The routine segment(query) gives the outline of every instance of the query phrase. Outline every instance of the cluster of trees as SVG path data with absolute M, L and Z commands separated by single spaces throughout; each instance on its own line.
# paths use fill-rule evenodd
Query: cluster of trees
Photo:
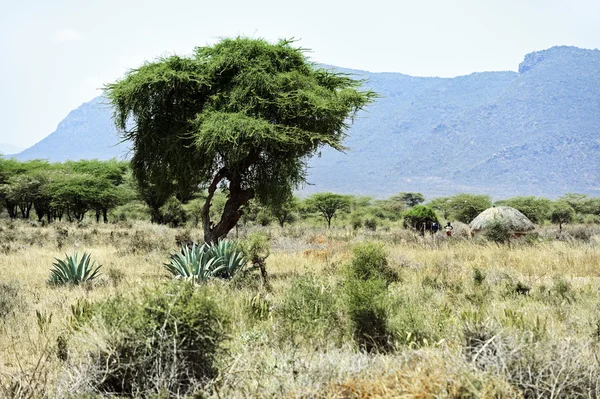
M 375 200 L 371 197 L 344 195 L 329 193 L 317 193 L 303 200 L 294 198 L 285 205 L 285 215 L 291 220 L 306 219 L 312 216 L 321 217 L 329 227 L 336 217 L 348 222 L 355 228 L 363 227 L 374 230 L 381 223 L 398 221 L 402 219 L 404 226 L 420 231 L 428 230 L 434 222 L 439 223 L 443 218 L 447 221 L 457 221 L 468 224 L 481 212 L 494 205 L 510 206 L 519 210 L 535 224 L 543 224 L 547 222 L 558 224 L 562 228 L 563 223 L 600 223 L 600 198 L 579 194 L 567 194 L 554 201 L 542 197 L 520 196 L 494 202 L 487 195 L 458 194 L 453 196 L 436 198 L 427 202 L 421 193 L 403 192 L 384 200 Z M 263 214 L 262 225 L 268 220 L 268 212 Z M 282 227 L 286 219 L 277 218 Z M 276 211 L 270 215 L 276 215 Z
M 108 221 L 108 211 L 131 199 L 132 190 L 124 184 L 128 168 L 126 162 L 110 161 L 84 160 L 75 162 L 55 163 L 39 160 L 24 162 L 0 158 L 0 209 L 4 208 L 11 219 L 20 218 L 28 219 L 35 216 L 39 221 L 46 219 L 49 223 L 55 220 L 82 221 L 88 212 L 95 212 L 96 220 Z
M 200 224 L 209 192 L 200 186 L 187 193 L 178 193 L 160 197 L 151 185 L 138 184 L 133 177 L 129 163 L 112 160 L 108 161 L 88 160 L 51 163 L 41 160 L 23 162 L 0 158 L 0 211 L 5 209 L 8 217 L 52 221 L 56 220 L 81 221 L 88 215 L 98 221 L 108 222 L 111 211 L 113 220 L 132 218 L 149 218 L 152 222 L 177 226 L 187 223 Z M 420 231 L 429 228 L 433 222 L 444 220 L 468 223 L 484 210 L 494 205 L 506 205 L 518 209 L 537 225 L 550 221 L 559 225 L 575 222 L 587 222 L 600 223 L 600 199 L 581 194 L 567 194 L 554 201 L 545 198 L 529 196 L 514 197 L 493 203 L 490 197 L 483 195 L 461 194 L 433 199 L 427 202 L 421 193 L 403 192 L 383 200 L 376 200 L 371 197 L 346 195 L 331 193 L 317 193 L 303 199 L 290 195 L 275 204 L 266 205 L 255 199 L 249 200 L 241 209 L 240 223 L 266 225 L 277 222 L 281 227 L 299 220 L 320 220 L 330 228 L 334 220 L 356 228 L 376 229 L 381 225 L 402 220 L 404 225 Z M 213 192 L 210 204 L 210 217 L 214 220 L 224 213 L 229 196 L 228 188 L 223 186 Z

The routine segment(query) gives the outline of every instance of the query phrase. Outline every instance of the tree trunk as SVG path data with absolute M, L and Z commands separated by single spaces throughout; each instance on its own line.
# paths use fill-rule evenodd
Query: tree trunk
M 96 223 L 99 223 L 100 219 L 100 211 L 98 208 L 96 211 Z
M 103 221 L 106 225 L 108 222 L 107 211 L 109 211 L 105 208 L 103 208 L 102 211 L 103 219 Z
M 230 175 L 226 169 L 222 168 L 215 176 L 208 189 L 208 194 L 201 214 L 203 223 L 204 239 L 205 243 L 216 243 L 220 239 L 226 236 L 237 224 L 243 213 L 241 209 L 254 195 L 253 189 L 241 189 L 241 177 L 238 175 Z M 218 185 L 226 177 L 229 181 L 229 197 L 226 202 L 220 220 L 215 226 L 210 219 L 210 212 L 211 202 Z

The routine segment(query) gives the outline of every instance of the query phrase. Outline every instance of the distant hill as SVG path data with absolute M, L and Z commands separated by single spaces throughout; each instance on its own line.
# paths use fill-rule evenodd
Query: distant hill
M 112 121 L 112 111 L 105 98 L 99 96 L 72 111 L 60 123 L 54 132 L 39 142 L 14 157 L 20 160 L 27 160 L 39 158 L 46 159 L 55 162 L 61 162 L 67 160 L 92 159 L 107 160 L 113 158 L 124 159 L 129 151 L 126 143 L 120 143 L 119 136 Z
M 382 96 L 352 124 L 346 144 L 350 149 L 346 154 L 326 149 L 310 163 L 309 184 L 303 192 L 331 191 L 384 197 L 400 191 L 420 191 L 429 197 L 462 192 L 486 193 L 498 198 L 521 194 L 556 196 L 570 191 L 600 195 L 600 51 L 561 46 L 526 55 L 517 72 L 486 72 L 451 78 L 414 77 L 397 73 L 375 73 L 335 68 L 368 80 L 366 85 Z M 59 161 L 66 159 L 123 157 L 128 151 L 125 145 L 116 145 L 118 138 L 111 121 L 111 110 L 98 98 L 71 112 L 52 134 L 34 146 L 18 155 L 20 159 L 43 158 Z

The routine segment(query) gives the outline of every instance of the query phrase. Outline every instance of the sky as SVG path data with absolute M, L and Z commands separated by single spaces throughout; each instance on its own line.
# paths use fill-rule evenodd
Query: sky
M 121 78 L 128 70 L 162 55 L 191 53 L 195 46 L 211 45 L 223 37 L 248 36 L 275 41 L 281 38 L 297 38 L 300 46 L 311 49 L 310 56 L 313 61 L 342 67 L 379 72 L 399 72 L 415 76 L 451 77 L 484 71 L 517 70 L 525 54 L 557 45 L 571 45 L 592 49 L 600 47 L 600 1 L 596 0 L 368 0 L 307 0 L 301 1 L 269 0 L 230 0 L 226 1 L 182 0 L 31 0 L 26 2 L 0 0 L 0 143 L 27 148 L 53 132 L 58 124 L 71 110 L 101 94 L 103 85 Z

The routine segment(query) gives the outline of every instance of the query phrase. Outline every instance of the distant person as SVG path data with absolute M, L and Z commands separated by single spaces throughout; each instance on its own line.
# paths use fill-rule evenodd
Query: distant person
M 445 227 L 446 234 L 449 238 L 452 234 L 453 226 L 452 226 L 450 222 L 449 221 Z
M 433 222 L 432 225 L 432 229 L 431 227 L 432 234 L 434 234 L 438 232 L 439 228 L 439 226 L 437 222 Z

